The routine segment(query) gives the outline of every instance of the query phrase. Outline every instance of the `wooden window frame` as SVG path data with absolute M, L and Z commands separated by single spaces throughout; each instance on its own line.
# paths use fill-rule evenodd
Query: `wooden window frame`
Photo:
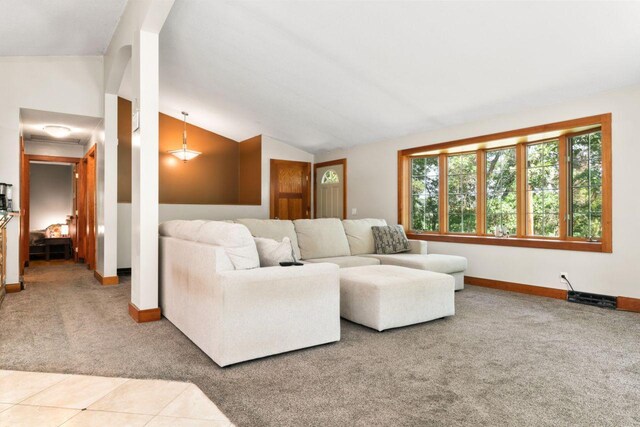
M 404 227 L 410 239 L 475 244 L 612 253 L 612 164 L 611 113 L 597 115 L 453 141 L 422 146 L 398 151 L 398 223 Z M 567 157 L 568 140 L 573 135 L 596 130 L 601 130 L 602 158 L 602 234 L 599 241 L 591 241 L 568 236 L 567 222 L 569 187 L 569 179 Z M 557 139 L 559 143 L 560 186 L 559 237 L 526 237 L 526 147 L 530 144 Z M 486 233 L 486 172 L 484 166 L 488 149 L 516 147 L 517 235 L 509 238 L 500 238 Z M 447 156 L 462 153 L 477 152 L 476 234 L 448 233 L 447 166 Z M 410 230 L 411 218 L 411 158 L 439 156 L 440 187 L 439 192 L 439 231 L 418 232 Z

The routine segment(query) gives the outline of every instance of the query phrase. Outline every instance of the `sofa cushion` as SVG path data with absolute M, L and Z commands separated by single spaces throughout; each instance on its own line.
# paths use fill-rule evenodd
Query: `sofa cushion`
M 301 258 L 300 250 L 298 245 L 298 241 L 293 222 L 289 220 L 255 219 L 239 219 L 235 221 L 246 226 L 254 237 L 267 238 L 282 241 L 283 237 L 288 237 L 290 240 L 297 260 Z
M 293 260 L 291 243 L 289 237 L 284 237 L 281 242 L 273 239 L 255 237 L 254 239 L 258 251 L 261 267 L 278 266 L 282 262 L 292 262 Z
M 374 258 L 365 257 L 359 256 L 346 256 L 342 257 L 336 257 L 320 258 L 305 260 L 305 262 L 314 263 L 321 263 L 323 262 L 337 264 L 341 268 L 357 267 L 361 266 L 374 265 L 379 265 L 380 261 Z
M 394 254 L 409 251 L 411 248 L 408 240 L 404 232 L 404 229 L 399 225 L 393 225 L 389 226 L 376 226 L 372 227 L 372 232 L 374 237 L 375 253 L 378 254 Z
M 354 219 L 342 221 L 346 236 L 349 244 L 351 255 L 371 254 L 375 253 L 374 239 L 373 237 L 372 226 L 383 226 L 387 225 L 384 219 Z
M 372 255 L 364 255 L 362 256 L 376 258 L 384 265 L 393 265 L 447 274 L 455 273 L 464 271 L 467 267 L 467 259 L 462 256 L 431 254 L 426 255 L 420 254 L 403 254 L 381 255 L 374 254 Z
M 172 237 L 209 244 L 217 246 L 223 247 L 234 266 L 236 270 L 256 268 L 260 266 L 259 257 L 253 237 L 245 225 L 218 221 L 188 220 L 172 220 L 160 224 L 159 229 L 159 233 L 163 236 Z
M 334 218 L 324 218 L 320 219 L 304 219 L 294 220 L 294 225 L 298 240 L 302 259 L 308 259 L 347 256 L 351 255 L 348 241 L 341 220 Z

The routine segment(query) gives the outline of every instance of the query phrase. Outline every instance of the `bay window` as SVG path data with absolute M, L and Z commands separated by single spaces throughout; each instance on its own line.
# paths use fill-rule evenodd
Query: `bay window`
M 611 231 L 611 114 L 585 118 L 399 151 L 399 221 L 411 237 L 425 240 L 607 252 L 612 252 Z

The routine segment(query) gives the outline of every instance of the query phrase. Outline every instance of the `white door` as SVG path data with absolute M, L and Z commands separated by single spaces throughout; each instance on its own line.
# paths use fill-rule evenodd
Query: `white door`
M 322 167 L 317 168 L 315 177 L 316 187 L 316 218 L 339 218 L 343 219 L 344 187 L 344 168 L 342 164 Z

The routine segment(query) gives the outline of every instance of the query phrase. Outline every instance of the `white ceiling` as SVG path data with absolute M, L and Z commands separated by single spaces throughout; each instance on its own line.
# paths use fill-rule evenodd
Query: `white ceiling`
M 126 4 L 128 0 L 0 0 L 0 56 L 24 56 L 89 55 L 102 55 L 106 50 Z
M 640 2 L 595 2 L 465 2 L 217 1 L 177 0 L 160 36 L 161 110 L 178 118 L 182 109 L 190 112 L 190 122 L 240 141 L 258 134 L 267 134 L 312 152 L 376 141 L 557 102 L 640 82 Z
M 20 120 L 22 127 L 25 140 L 41 142 L 59 143 L 77 145 L 84 145 L 88 143 L 94 130 L 101 124 L 102 118 L 45 111 L 22 108 L 20 111 Z M 72 132 L 68 137 L 61 139 L 54 138 L 47 134 L 43 129 L 46 125 L 56 125 L 70 128 Z

